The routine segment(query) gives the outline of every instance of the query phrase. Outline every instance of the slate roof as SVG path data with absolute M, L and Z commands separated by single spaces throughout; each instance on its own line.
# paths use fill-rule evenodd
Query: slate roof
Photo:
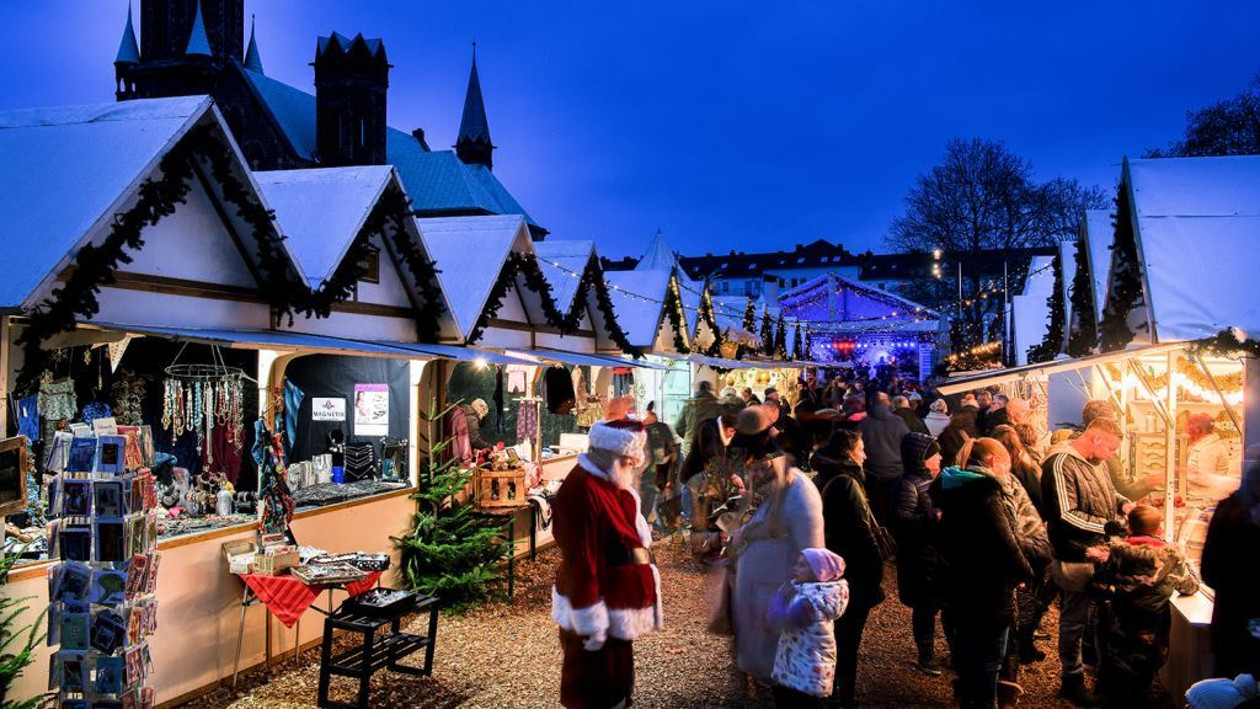
M 429 151 L 411 133 L 387 127 L 386 150 L 388 162 L 396 167 L 415 210 L 432 215 L 470 213 L 522 215 L 531 226 L 539 226 L 486 166 L 463 164 L 453 151 Z M 316 103 L 314 95 L 245 68 L 243 73 L 271 114 L 298 156 L 307 161 L 316 162 Z
M 7 265 L 4 278 L 0 280 L 0 308 L 17 308 L 28 305 L 40 283 L 69 263 L 82 239 L 98 222 L 118 211 L 129 197 L 128 189 L 155 168 L 158 161 L 212 107 L 209 97 L 193 96 L 80 106 L 0 111 L 0 215 L 0 244 L 9 254 L 22 254 Z
M 275 218 L 297 263 L 311 288 L 316 289 L 336 271 L 346 253 L 393 176 L 393 168 L 387 165 L 255 172 L 254 177 L 267 204 L 275 213 Z

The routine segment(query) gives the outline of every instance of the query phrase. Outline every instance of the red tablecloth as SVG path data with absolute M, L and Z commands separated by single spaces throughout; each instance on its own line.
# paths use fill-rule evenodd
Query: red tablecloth
M 332 587 L 345 589 L 350 596 L 356 595 L 374 587 L 381 576 L 383 571 L 368 571 L 365 580 L 344 584 L 320 585 L 308 585 L 296 577 L 289 574 L 273 576 L 254 574 L 241 575 L 242 579 L 268 610 L 287 627 L 292 627 L 325 589 Z

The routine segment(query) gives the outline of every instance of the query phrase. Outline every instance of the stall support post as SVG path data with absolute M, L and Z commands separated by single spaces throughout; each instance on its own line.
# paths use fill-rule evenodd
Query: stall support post
M 421 411 L 424 404 L 421 393 L 424 370 L 427 362 L 415 360 L 409 360 L 409 410 L 408 463 L 407 476 L 410 483 L 414 486 L 419 484 L 419 435 L 422 423 Z
M 1257 456 L 1260 452 L 1260 358 L 1244 358 L 1244 382 L 1243 459 L 1243 475 L 1246 476 L 1253 465 L 1260 464 L 1260 460 Z
M 1176 528 L 1175 509 L 1175 487 L 1177 455 L 1176 449 L 1177 437 L 1176 423 L 1177 419 L 1177 389 L 1174 376 L 1179 350 L 1170 350 L 1167 355 L 1168 385 L 1166 399 L 1168 418 L 1166 425 L 1166 466 L 1164 500 L 1164 538 L 1172 540 Z

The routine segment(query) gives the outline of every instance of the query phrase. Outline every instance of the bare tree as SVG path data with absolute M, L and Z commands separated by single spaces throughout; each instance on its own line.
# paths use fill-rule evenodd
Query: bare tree
M 1248 88 L 1233 97 L 1195 111 L 1188 111 L 1186 129 L 1182 140 L 1170 143 L 1166 149 L 1154 149 L 1147 152 L 1145 157 L 1191 157 L 1260 154 L 1260 74 L 1257 74 Z

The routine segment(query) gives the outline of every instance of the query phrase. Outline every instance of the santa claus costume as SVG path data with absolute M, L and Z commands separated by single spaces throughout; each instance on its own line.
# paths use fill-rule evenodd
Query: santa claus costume
M 563 654 L 560 704 L 571 709 L 609 709 L 631 705 L 634 679 L 632 640 L 662 626 L 658 572 L 650 557 L 650 528 L 640 513 L 640 501 L 630 474 L 633 465 L 616 465 L 628 457 L 637 463 L 643 461 L 646 432 L 641 421 L 619 420 L 596 423 L 590 430 L 590 452 L 581 456 L 552 501 L 554 539 L 563 554 L 552 593 L 552 617 L 558 625 Z

